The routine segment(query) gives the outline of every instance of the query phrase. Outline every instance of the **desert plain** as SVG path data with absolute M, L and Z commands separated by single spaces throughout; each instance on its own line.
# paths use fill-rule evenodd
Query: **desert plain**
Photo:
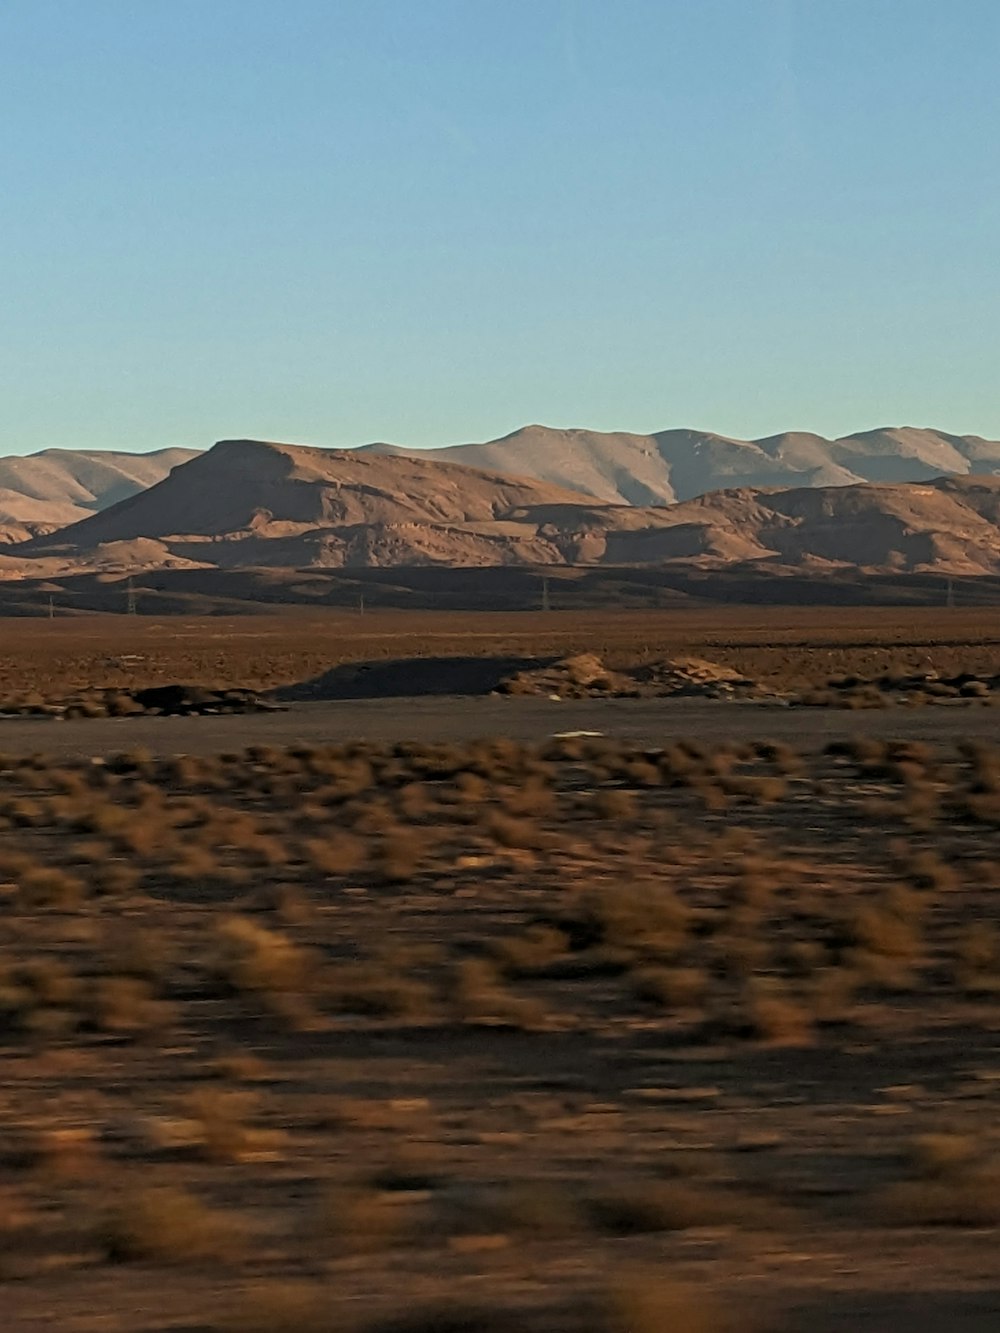
M 680 1333 L 995 1329 L 1000 1307 L 995 1257 L 1000 1225 L 1000 716 L 993 699 L 1000 631 L 989 608 L 731 606 L 616 612 L 301 611 L 240 617 L 83 616 L 0 620 L 0 697 L 56 710 L 0 719 L 0 1327 L 100 1333 Z M 592 654 L 613 674 L 693 657 L 749 682 L 744 692 L 631 697 L 484 694 L 484 664 L 523 669 Z M 257 691 L 276 711 L 188 716 L 70 716 L 57 712 L 67 698 L 172 684 Z

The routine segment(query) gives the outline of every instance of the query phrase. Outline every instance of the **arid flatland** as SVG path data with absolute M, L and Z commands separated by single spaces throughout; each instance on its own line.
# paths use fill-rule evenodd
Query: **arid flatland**
M 88 686 L 150 685 L 177 680 L 204 685 L 239 685 L 265 690 L 308 680 L 342 663 L 426 657 L 567 655 L 586 651 L 597 653 L 612 666 L 689 652 L 709 657 L 754 678 L 778 684 L 816 684 L 836 674 L 876 675 L 892 667 L 954 671 L 995 670 L 1000 656 L 1000 608 L 723 606 L 633 611 L 543 612 L 324 611 L 319 613 L 290 608 L 283 615 L 223 617 L 82 616 L 51 620 L 29 617 L 0 620 L 0 693 L 36 690 L 44 694 Z
M 0 718 L 0 1293 L 7 1333 L 502 1333 L 987 1332 L 997 1323 L 995 1248 L 1000 1228 L 1000 710 L 976 696 L 862 710 L 786 706 L 761 698 L 436 697 L 343 699 L 242 716 Z M 352 664 L 514 661 L 597 653 L 615 670 L 692 653 L 778 691 L 816 686 L 839 674 L 996 672 L 998 636 L 983 611 L 731 608 L 633 613 L 338 613 L 194 620 L 132 616 L 3 621 L 3 693 L 58 699 L 87 688 L 139 688 L 173 682 L 279 692 Z
M 805 757 L 787 744 L 705 745 L 693 739 L 654 749 L 586 737 L 544 744 L 256 746 L 217 757 L 154 759 L 138 750 L 101 763 L 7 758 L 0 774 L 3 894 L 0 1288 L 11 1333 L 38 1327 L 152 1333 L 360 1329 L 647 1333 L 676 1329 L 993 1328 L 1000 1147 L 995 1118 L 1000 1072 L 1000 935 L 996 883 L 1000 751 L 982 746 L 847 741 Z

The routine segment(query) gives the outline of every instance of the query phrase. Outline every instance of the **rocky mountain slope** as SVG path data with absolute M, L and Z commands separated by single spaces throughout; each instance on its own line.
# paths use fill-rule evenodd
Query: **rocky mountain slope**
M 46 577 L 73 571 L 125 572 L 146 569 L 355 569 L 399 566 L 656 565 L 679 561 L 709 569 L 748 563 L 791 572 L 855 569 L 888 572 L 927 571 L 975 574 L 1000 572 L 1000 477 L 945 477 L 923 484 L 869 484 L 781 489 L 735 487 L 663 508 L 611 504 L 543 482 L 413 457 L 228 440 L 172 471 L 153 487 L 55 533 L 7 548 L 0 558 L 0 578 Z

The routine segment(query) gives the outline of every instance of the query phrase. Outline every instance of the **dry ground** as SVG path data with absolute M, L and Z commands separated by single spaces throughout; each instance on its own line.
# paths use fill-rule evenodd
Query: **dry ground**
M 725 607 L 609 612 L 441 612 L 369 611 L 364 616 L 335 609 L 318 614 L 292 610 L 275 617 L 202 617 L 88 616 L 52 621 L 30 618 L 0 620 L 0 695 L 61 696 L 86 687 L 145 686 L 169 682 L 268 689 L 311 679 L 341 663 L 396 658 L 463 655 L 520 657 L 595 652 L 613 667 L 690 653 L 714 659 L 766 684 L 782 687 L 814 685 L 840 674 L 874 677 L 889 669 L 994 672 L 1000 658 L 1000 617 L 992 609 Z
M 790 746 L 674 743 L 661 750 L 597 738 L 545 742 L 258 747 L 215 757 L 158 759 L 138 751 L 101 763 L 8 758 L 0 769 L 0 1289 L 5 1333 L 52 1327 L 84 1333 L 369 1333 L 597 1333 L 996 1328 L 1000 1297 L 995 1260 L 1000 1224 L 1000 750 L 867 740 L 803 756 Z

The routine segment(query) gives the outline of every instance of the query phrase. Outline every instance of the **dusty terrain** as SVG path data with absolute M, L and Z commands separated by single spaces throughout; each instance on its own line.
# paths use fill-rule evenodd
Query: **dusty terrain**
M 83 1333 L 851 1333 L 987 1333 L 1000 1313 L 994 1254 L 1000 1227 L 1000 906 L 1000 708 L 951 706 L 857 712 L 690 698 L 452 697 L 434 695 L 291 705 L 287 712 L 182 719 L 0 720 L 0 1296 L 4 1333 L 56 1328 Z M 826 680 L 832 671 L 996 669 L 998 635 L 980 613 L 718 609 L 636 616 L 342 615 L 191 621 L 134 617 L 2 622 L 2 688 L 53 697 L 84 684 L 155 686 L 174 680 L 266 688 L 324 678 L 332 667 L 445 655 L 466 662 L 595 651 L 614 666 L 691 653 L 781 686 Z
M 994 672 L 1000 662 L 1000 620 L 991 609 L 880 607 L 719 606 L 638 611 L 541 612 L 418 612 L 333 609 L 308 613 L 297 608 L 279 616 L 221 617 L 84 616 L 52 620 L 29 618 L 0 619 L 0 697 L 34 691 L 45 697 L 83 687 L 150 686 L 177 681 L 206 686 L 237 686 L 265 690 L 311 680 L 342 664 L 414 658 L 525 658 L 596 652 L 611 668 L 682 655 L 706 657 L 756 680 L 779 687 L 818 685 L 837 675 L 874 676 L 889 669 Z
M 0 1279 L 6 1331 L 49 1328 L 108 1333 L 329 1333 L 355 1329 L 418 1333 L 712 1333 L 729 1330 L 992 1330 L 1000 1304 L 994 1262 L 1000 1203 L 996 1101 L 1000 1078 L 1000 928 L 996 897 L 1000 751 L 979 745 L 839 743 L 803 757 L 790 745 L 636 744 L 571 738 L 552 742 L 255 747 L 215 757 L 155 760 L 138 750 L 105 763 L 7 759 L 0 778 L 2 845 Z

